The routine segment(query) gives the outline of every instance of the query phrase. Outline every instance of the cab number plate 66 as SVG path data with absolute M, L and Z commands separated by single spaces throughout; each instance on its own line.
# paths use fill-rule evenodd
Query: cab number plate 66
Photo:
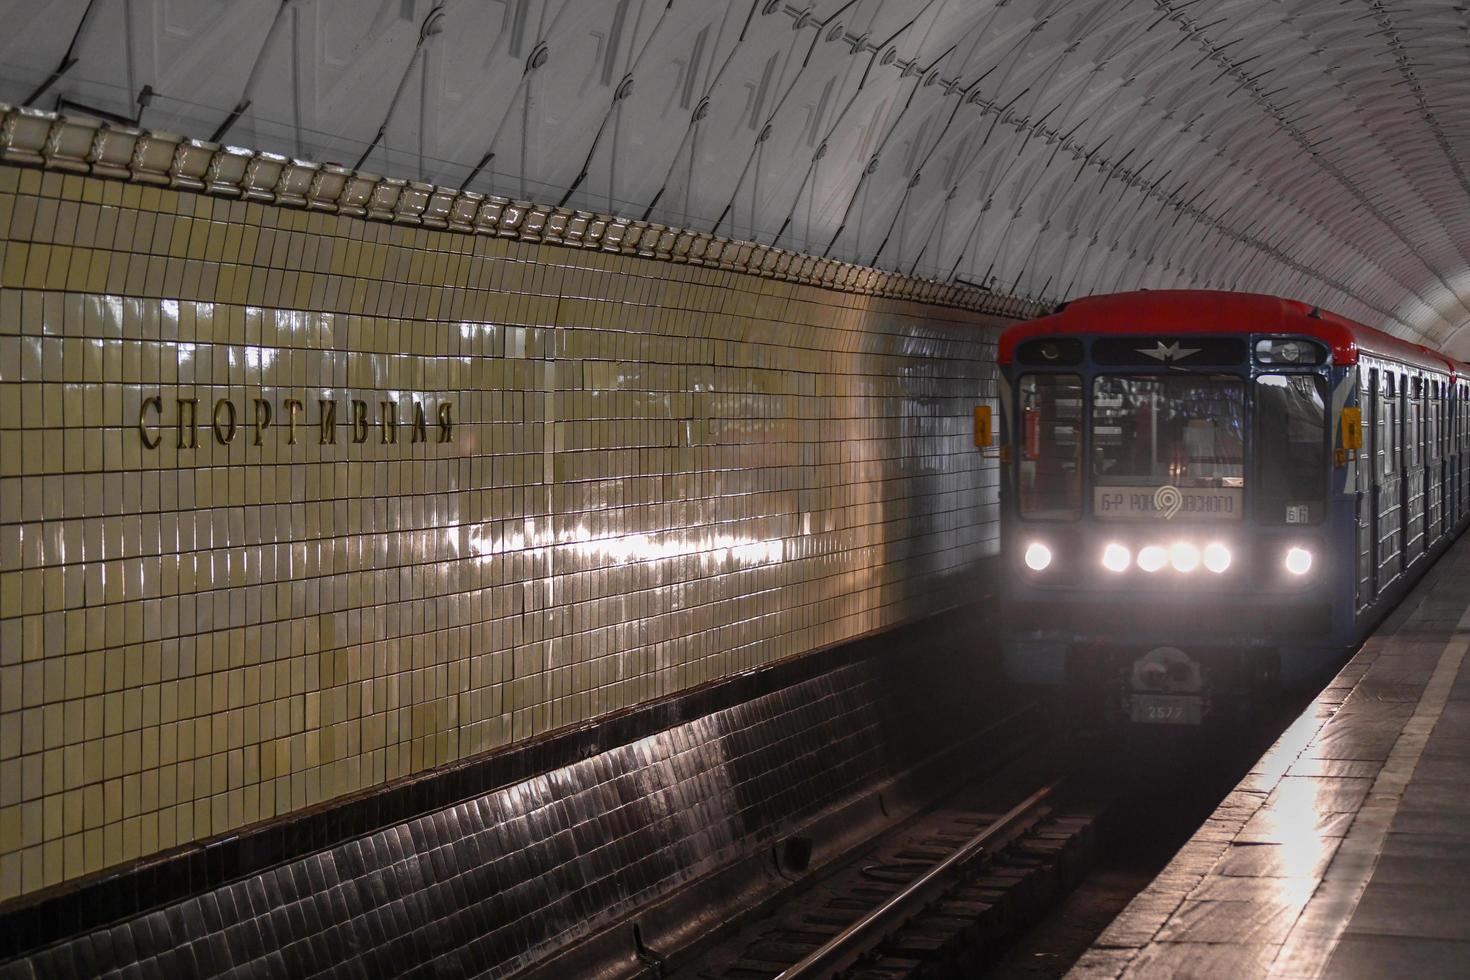
M 1199 725 L 1202 721 L 1202 701 L 1199 697 L 1178 695 L 1133 694 L 1130 699 L 1130 714 L 1132 722 L 1152 724 Z

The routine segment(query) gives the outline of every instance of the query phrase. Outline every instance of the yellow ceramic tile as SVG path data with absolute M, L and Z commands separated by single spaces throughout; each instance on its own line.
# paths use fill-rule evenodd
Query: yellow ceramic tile
M 0 286 L 9 289 L 20 289 L 25 287 L 25 267 L 31 260 L 31 246 L 18 241 L 6 242 L 3 260 L 0 260 Z
M 0 799 L 0 890 L 10 895 L 484 751 L 919 614 L 984 550 L 994 531 L 960 504 L 995 480 L 964 442 L 963 406 L 984 377 L 923 378 L 941 344 L 959 345 L 958 363 L 977 365 L 988 351 L 967 318 L 941 309 L 901 315 L 821 290 L 611 255 L 387 226 L 93 180 L 55 180 L 0 166 L 0 199 L 54 223 L 54 244 L 5 240 L 0 265 L 0 420 L 0 480 L 0 527 L 0 767 L 15 765 L 15 800 Z M 884 514 L 926 497 L 961 524 L 921 532 Z M 942 479 L 926 482 L 900 466 L 918 418 Z M 923 590 L 881 560 L 894 549 L 925 556 Z M 957 408 L 952 419 L 912 405 L 919 390 Z M 59 816 L 53 839 L 41 834 L 47 807 Z M 25 836 L 27 805 L 38 834 Z

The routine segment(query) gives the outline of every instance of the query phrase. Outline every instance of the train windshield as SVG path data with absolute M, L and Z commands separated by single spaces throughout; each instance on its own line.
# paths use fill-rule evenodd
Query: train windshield
M 1244 476 L 1244 382 L 1231 375 L 1106 375 L 1095 378 L 1093 393 L 1092 441 L 1095 512 L 1101 517 L 1154 518 L 1164 509 L 1168 515 L 1204 519 L 1240 519 Z
M 1034 374 L 1022 377 L 1019 387 L 1021 406 L 1021 455 L 1018 468 L 1020 514 L 1031 519 L 1069 520 L 1079 517 L 1082 511 L 1082 491 L 1081 440 L 1084 386 L 1081 376 L 1073 374 Z
M 1261 375 L 1256 381 L 1256 450 L 1255 509 L 1257 519 L 1265 524 L 1316 524 L 1325 517 L 1328 463 L 1326 400 L 1323 380 L 1312 375 Z

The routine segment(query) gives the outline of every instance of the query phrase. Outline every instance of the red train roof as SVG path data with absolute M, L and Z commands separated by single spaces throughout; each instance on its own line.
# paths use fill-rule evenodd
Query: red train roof
M 1297 301 L 1257 294 L 1199 290 L 1147 290 L 1083 298 L 1066 304 L 1060 312 L 1010 327 L 1000 337 L 997 359 L 1000 364 L 1010 364 L 1017 344 L 1034 337 L 1068 335 L 1154 335 L 1281 333 L 1313 337 L 1329 345 L 1336 365 L 1356 364 L 1360 351 L 1458 377 L 1470 376 L 1470 368 L 1438 352 Z

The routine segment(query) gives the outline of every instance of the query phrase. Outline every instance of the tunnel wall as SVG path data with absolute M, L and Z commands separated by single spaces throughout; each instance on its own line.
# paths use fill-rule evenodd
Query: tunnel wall
M 964 596 L 975 562 L 996 550 L 996 467 L 971 447 L 971 406 L 993 396 L 991 316 L 690 264 L 402 225 L 53 171 L 0 165 L 0 898 L 9 899 L 474 756 L 932 612 Z

